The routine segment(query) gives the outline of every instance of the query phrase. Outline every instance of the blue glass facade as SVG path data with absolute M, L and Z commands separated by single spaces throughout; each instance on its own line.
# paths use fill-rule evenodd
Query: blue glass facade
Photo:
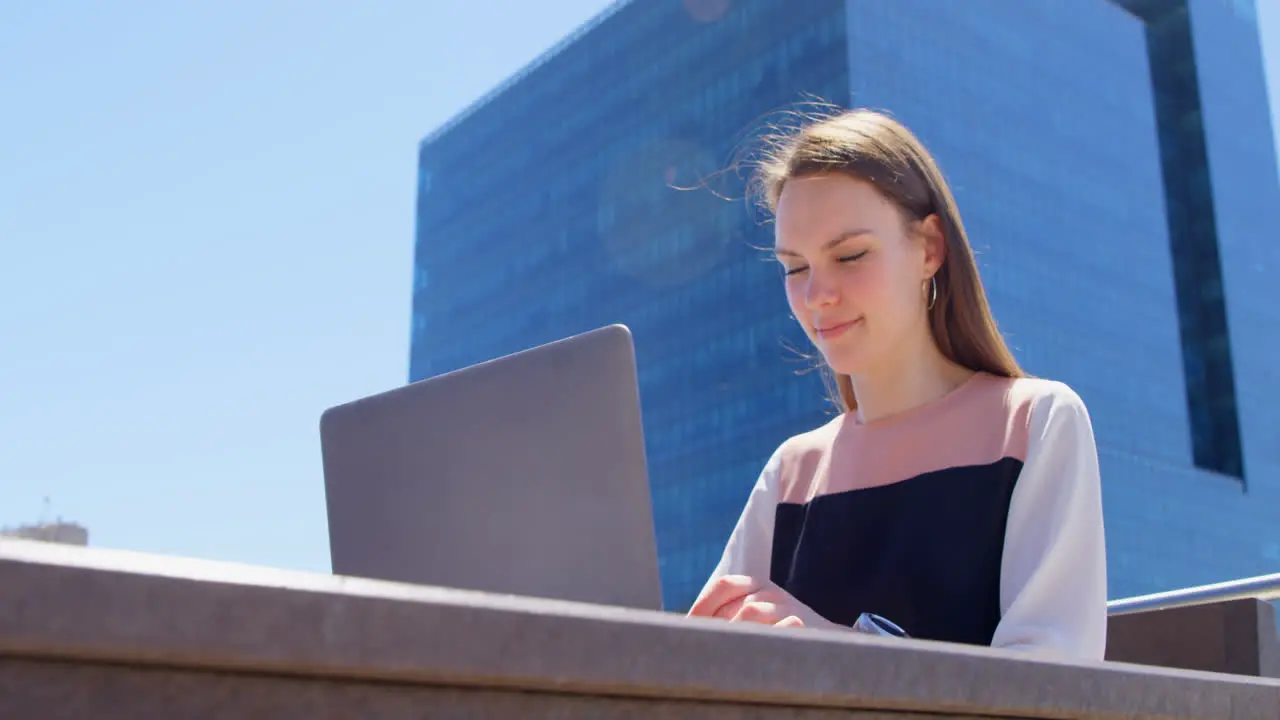
M 792 349 L 808 349 L 787 313 L 777 269 L 755 248 L 772 244 L 771 232 L 745 204 L 734 155 L 776 111 L 807 97 L 890 110 L 922 135 L 954 184 L 1002 330 L 1029 371 L 1071 383 L 1091 406 L 1103 463 L 1114 597 L 1268 571 L 1280 557 L 1280 394 L 1270 329 L 1280 326 L 1280 291 L 1271 279 L 1280 251 L 1260 230 L 1280 226 L 1280 195 L 1255 21 L 1245 0 L 1053 0 L 1049 2 L 893 0 L 652 0 L 620 4 L 421 145 L 410 380 L 415 380 L 612 322 L 626 323 L 635 334 L 666 605 L 685 607 L 710 570 L 762 464 L 782 439 L 821 423 L 829 413 L 820 379 Z
M 955 186 L 1002 330 L 1030 372 L 1067 381 L 1080 392 L 1093 413 L 1104 475 L 1113 597 L 1273 571 L 1280 558 L 1280 473 L 1274 463 L 1275 414 L 1280 392 L 1269 376 L 1280 293 L 1260 277 L 1277 265 L 1260 233 L 1280 212 L 1274 151 L 1255 19 L 1244 2 L 1158 0 L 1118 3 L 1107 0 L 1031 3 L 978 0 L 944 5 L 920 0 L 861 0 L 849 4 L 849 50 L 854 103 L 889 108 L 917 132 L 936 154 Z

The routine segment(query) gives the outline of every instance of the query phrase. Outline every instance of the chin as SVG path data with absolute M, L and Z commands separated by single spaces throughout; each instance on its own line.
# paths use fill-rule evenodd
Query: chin
M 857 375 L 862 364 L 856 354 L 849 351 L 828 350 L 819 348 L 827 365 L 836 373 L 842 375 Z
M 857 366 L 852 364 L 832 364 L 828 363 L 829 367 L 835 374 L 840 375 L 854 376 L 860 373 Z

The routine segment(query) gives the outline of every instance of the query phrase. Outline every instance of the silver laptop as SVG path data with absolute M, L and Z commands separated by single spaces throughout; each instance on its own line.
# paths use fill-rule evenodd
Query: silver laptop
M 625 325 L 611 325 L 325 410 L 320 425 L 332 565 L 334 574 L 661 610 L 660 584 L 632 336 Z

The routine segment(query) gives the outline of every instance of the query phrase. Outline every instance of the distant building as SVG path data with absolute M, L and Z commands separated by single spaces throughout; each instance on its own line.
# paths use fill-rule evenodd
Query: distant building
M 748 211 L 735 162 L 791 103 L 814 96 L 843 105 L 889 109 L 922 138 L 947 172 L 973 242 L 992 309 L 1017 357 L 1032 374 L 1068 382 L 1088 404 L 1097 437 L 1104 488 L 1111 596 L 1122 597 L 1272 572 L 1280 565 L 1280 292 L 1275 279 L 1280 270 L 1280 189 L 1254 0 L 1076 0 L 1057 2 L 894 0 L 622 0 L 422 142 L 420 146 L 410 380 L 417 380 L 607 324 L 626 323 L 634 334 L 666 608 L 686 608 L 710 573 L 764 463 L 782 440 L 831 419 L 820 378 L 789 348 L 812 349 L 789 314 L 776 267 L 756 248 L 772 246 L 772 227 Z
M 9 528 L 0 529 L 0 537 L 10 537 L 73 545 L 84 546 L 88 545 L 88 529 L 76 523 L 57 521 L 49 523 L 40 523 Z

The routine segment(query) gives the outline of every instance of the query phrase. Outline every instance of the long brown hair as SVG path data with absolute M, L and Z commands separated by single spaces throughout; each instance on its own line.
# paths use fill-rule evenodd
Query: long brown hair
M 906 220 L 918 222 L 936 213 L 946 242 L 945 259 L 936 274 L 936 298 L 929 312 L 929 326 L 934 340 L 945 358 L 966 368 L 1006 377 L 1025 376 L 1003 339 L 992 316 L 972 250 L 953 196 L 934 158 L 908 128 L 885 113 L 860 108 L 821 116 L 810 115 L 797 129 L 771 137 L 753 182 L 764 207 L 773 214 L 785 184 L 791 179 L 830 173 L 842 173 L 868 182 L 899 208 Z M 850 376 L 836 373 L 824 362 L 822 370 L 834 403 L 848 413 L 858 406 Z

